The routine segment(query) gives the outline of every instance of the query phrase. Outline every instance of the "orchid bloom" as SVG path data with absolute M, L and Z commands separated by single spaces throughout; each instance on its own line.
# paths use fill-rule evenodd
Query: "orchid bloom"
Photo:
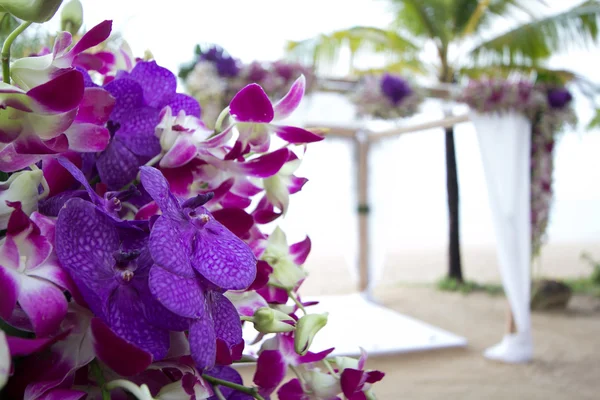
M 193 115 L 186 115 L 185 110 L 181 110 L 175 117 L 170 106 L 166 106 L 161 112 L 160 121 L 156 128 L 155 134 L 159 139 L 161 148 L 163 155 L 159 163 L 160 168 L 174 168 L 183 166 L 195 158 L 199 151 L 206 149 L 208 150 L 225 145 L 231 136 L 232 131 L 225 131 L 212 137 L 213 132 L 205 127 L 200 118 Z
M 341 387 L 345 397 L 349 400 L 364 400 L 374 398 L 370 388 L 372 384 L 382 380 L 385 374 L 382 372 L 374 370 L 364 370 L 367 358 L 367 354 L 361 347 L 361 355 L 359 360 L 347 357 L 336 357 L 335 362 L 341 372 L 340 379 Z
M 230 103 L 229 110 L 234 122 L 229 128 L 236 127 L 240 135 L 238 139 L 244 149 L 249 146 L 254 151 L 263 152 L 268 150 L 270 145 L 270 133 L 274 132 L 277 136 L 286 141 L 294 144 L 315 142 L 323 140 L 323 137 L 308 130 L 296 127 L 276 125 L 272 123 L 286 118 L 296 110 L 304 96 L 305 86 L 305 78 L 302 74 L 294 83 L 286 95 L 278 103 L 272 104 L 264 90 L 257 84 L 247 85 L 236 94 Z
M 260 257 L 260 258 L 268 263 L 273 269 L 273 273 L 271 274 L 270 281 L 278 286 L 291 290 L 295 288 L 306 278 L 307 274 L 302 267 L 310 251 L 311 243 L 308 237 L 303 241 L 289 246 L 284 232 L 278 226 L 269 237 L 266 242 L 266 246 Z
M 35 212 L 30 219 L 23 211 L 19 203 L 9 203 L 14 209 L 8 223 L 7 235 L 0 243 L 0 291 L 2 295 L 0 299 L 0 317 L 6 320 L 10 318 L 17 304 L 24 310 L 37 336 L 42 337 L 51 335 L 57 330 L 67 311 L 67 301 L 63 291 L 72 287 L 69 277 L 59 265 L 53 250 L 54 232 L 54 221 Z
M 289 205 L 289 195 L 299 192 L 308 180 L 308 179 L 294 176 L 293 173 L 299 168 L 301 161 L 294 153 L 290 151 L 288 159 L 278 173 L 263 180 L 267 199 L 271 204 L 275 206 L 285 215 Z
M 295 351 L 293 333 L 277 334 L 274 338 L 266 340 L 261 347 L 257 364 L 256 372 L 254 376 L 254 382 L 260 389 L 262 396 L 269 396 L 281 383 L 285 377 L 289 366 L 296 367 L 303 364 L 312 364 L 323 360 L 335 349 L 331 348 L 318 353 L 307 352 L 305 355 L 300 355 Z
M 43 178 L 42 170 L 33 170 L 31 171 L 22 171 L 12 174 L 6 182 L 0 182 L 0 229 L 7 229 L 9 218 L 14 209 L 7 204 L 7 201 L 12 203 L 16 202 L 20 202 L 22 211 L 28 216 L 38 209 L 38 200 L 48 195 L 47 190 L 40 195 L 39 188 Z
M 54 44 L 53 52 L 47 55 L 32 57 L 26 57 L 14 61 L 11 66 L 11 76 L 18 86 L 26 90 L 28 90 L 47 82 L 64 71 L 72 70 L 72 64 L 76 56 L 88 49 L 97 45 L 103 42 L 109 37 L 112 27 L 112 21 L 106 20 L 97 25 L 84 34 L 78 42 L 71 48 L 72 40 L 71 34 L 67 32 L 61 32 L 57 37 Z M 58 92 L 67 91 L 63 89 Z

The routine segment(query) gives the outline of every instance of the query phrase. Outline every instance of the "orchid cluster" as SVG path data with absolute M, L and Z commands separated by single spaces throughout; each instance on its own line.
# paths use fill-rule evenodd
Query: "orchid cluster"
M 195 48 L 196 58 L 191 64 L 181 68 L 179 75 L 184 81 L 187 92 L 197 99 L 205 111 L 211 106 L 210 114 L 205 114 L 204 123 L 213 123 L 219 113 L 229 102 L 237 92 L 247 85 L 253 83 L 259 84 L 272 100 L 283 97 L 296 78 L 301 75 L 306 76 L 305 91 L 309 92 L 315 87 L 316 77 L 311 69 L 301 64 L 281 60 L 273 62 L 263 62 L 255 61 L 249 64 L 244 64 L 230 55 L 222 48 L 213 44 L 203 49 L 200 45 Z
M 358 360 L 343 357 L 327 358 L 334 349 L 310 352 L 314 336 L 327 324 L 327 314 L 308 314 L 310 303 L 303 303 L 297 291 L 308 274 L 302 267 L 312 247 L 309 238 L 290 246 L 281 228 L 266 235 L 260 227 L 287 213 L 290 195 L 301 190 L 307 179 L 293 175 L 308 144 L 324 139 L 318 132 L 279 123 L 297 108 L 305 92 L 305 77 L 299 76 L 281 100 L 273 103 L 259 84 L 248 84 L 235 94 L 211 131 L 202 121 L 200 104 L 190 96 L 176 92 L 176 76 L 153 61 L 137 60 L 122 51 L 93 51 L 111 35 L 111 21 L 104 21 L 84 34 L 75 44 L 70 32 L 59 32 L 51 52 L 4 63 L 5 79 L 0 88 L 0 168 L 7 179 L 0 183 L 0 294 L 0 395 L 28 400 L 137 398 L 142 399 L 267 399 L 276 394 L 281 399 L 373 399 L 372 384 L 384 378 L 382 372 L 365 369 L 366 354 Z M 263 343 L 257 357 L 244 354 L 243 324 L 252 324 Z M 257 365 L 252 386 L 245 386 L 233 363 L 253 362 Z M 48 12 L 51 1 L 27 2 L 25 8 Z M 278 148 L 270 140 L 274 135 L 286 144 Z M 23 31 L 34 19 L 26 19 L 19 29 Z
M 363 77 L 360 82 L 357 91 L 351 97 L 351 101 L 357 106 L 357 112 L 359 116 L 370 116 L 382 119 L 394 119 L 410 117 L 418 112 L 420 104 L 423 100 L 423 94 L 416 88 L 411 86 L 408 81 L 399 76 L 389 74 L 385 74 L 380 76 L 370 75 Z
M 566 88 L 541 84 L 534 84 L 524 81 L 483 80 L 485 81 L 471 81 L 456 100 L 469 104 L 472 109 L 481 113 L 503 113 L 512 111 L 524 114 L 532 122 L 531 143 L 531 228 L 532 253 L 534 257 L 538 256 L 546 239 L 545 235 L 549 220 L 550 210 L 553 198 L 552 183 L 554 149 L 557 135 L 565 124 L 575 124 L 577 120 L 572 105 L 572 95 Z

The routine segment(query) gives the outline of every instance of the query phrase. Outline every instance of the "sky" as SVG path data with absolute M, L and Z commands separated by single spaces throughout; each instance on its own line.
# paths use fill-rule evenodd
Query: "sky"
M 177 72 L 180 65 L 192 60 L 194 47 L 199 42 L 217 43 L 245 62 L 256 60 L 276 60 L 283 56 L 286 41 L 308 38 L 322 33 L 357 25 L 385 26 L 392 20 L 385 0 L 220 0 L 216 1 L 200 0 L 81 0 L 84 6 L 85 25 L 88 29 L 105 19 L 113 19 L 114 30 L 120 32 L 130 45 L 135 55 L 141 56 L 149 48 L 159 64 Z M 377 204 L 379 215 L 388 216 L 377 234 L 395 238 L 389 246 L 397 246 L 399 237 L 408 247 L 422 243 L 444 247 L 447 236 L 442 132 L 430 131 L 417 135 L 411 135 L 386 143 L 374 150 L 373 183 L 372 198 L 386 200 Z M 317 249 L 327 248 L 330 253 L 344 251 L 352 238 L 344 235 L 354 226 L 353 166 L 352 149 L 347 142 L 328 140 L 313 146 L 308 152 L 299 174 L 310 178 L 310 182 L 292 201 L 292 207 L 284 224 L 294 240 L 301 240 L 309 231 Z M 557 155 L 555 212 L 550 229 L 551 237 L 563 240 L 590 240 L 600 235 L 600 211 L 596 205 L 600 203 L 600 161 L 596 155 L 600 144 L 600 132 L 564 136 Z M 463 243 L 493 243 L 493 232 L 474 131 L 470 124 L 461 124 L 457 131 L 457 145 L 463 214 Z M 322 118 L 330 118 L 329 122 L 343 125 L 354 119 L 352 106 L 344 98 L 323 95 L 307 99 L 299 113 L 304 122 L 325 122 Z M 550 67 L 569 68 L 599 83 L 600 51 L 574 51 L 551 59 Z M 556 13 L 581 0 L 546 0 Z M 434 106 L 418 117 L 422 121 L 441 117 Z M 581 113 L 585 121 L 591 117 L 591 111 L 583 107 Z M 338 232 L 333 232 L 324 226 L 337 226 Z M 392 218 L 389 211 L 400 208 Z M 330 203 L 323 203 L 325 193 Z M 419 210 L 429 210 L 425 213 L 413 212 Z

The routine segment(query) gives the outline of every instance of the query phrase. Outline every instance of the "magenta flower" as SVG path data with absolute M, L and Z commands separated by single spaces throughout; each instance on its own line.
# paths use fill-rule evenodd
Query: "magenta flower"
M 341 386 L 345 397 L 349 400 L 365 400 L 368 398 L 365 394 L 369 392 L 371 384 L 381 381 L 385 375 L 383 372 L 372 370 L 364 370 L 367 358 L 367 354 L 362 348 L 359 360 L 346 357 L 336 357 L 336 364 L 341 371 L 340 380 Z
M 188 115 L 200 117 L 200 107 L 197 101 L 187 95 L 176 93 L 177 82 L 175 76 L 168 70 L 152 62 L 138 62 L 131 72 L 120 71 L 116 78 L 103 87 L 116 98 L 116 104 L 109 118 L 107 125 L 111 133 L 112 139 L 106 150 L 99 155 L 96 164 L 101 180 L 111 189 L 119 189 L 134 180 L 139 167 L 161 152 L 161 145 L 155 134 L 155 129 L 160 120 L 160 112 L 165 106 L 169 106 L 175 114 L 182 110 Z
M 290 143 L 309 143 L 323 140 L 323 137 L 312 132 L 298 127 L 276 125 L 272 123 L 287 118 L 299 105 L 304 95 L 305 87 L 305 79 L 303 75 L 294 82 L 286 95 L 276 104 L 272 104 L 264 90 L 257 84 L 248 85 L 238 92 L 232 100 L 229 107 L 231 115 L 235 122 L 229 129 L 235 126 L 240 134 L 238 140 L 244 149 L 249 145 L 253 151 L 264 152 L 268 150 L 270 145 L 270 133 L 274 132 L 280 138 Z
M 72 285 L 66 273 L 61 269 L 53 249 L 54 231 L 54 222 L 34 212 L 31 219 L 22 211 L 20 203 L 9 203 L 14 209 L 8 224 L 6 237 L 0 243 L 0 250 L 2 261 L 0 265 L 0 317 L 6 320 L 10 319 L 17 303 L 27 316 L 36 335 L 40 337 L 52 335 L 58 328 L 67 311 L 67 301 L 63 291 L 69 289 Z
M 285 377 L 289 366 L 296 367 L 302 364 L 316 363 L 326 358 L 335 348 L 331 348 L 318 353 L 307 352 L 305 355 L 298 355 L 294 348 L 294 341 L 293 332 L 289 333 L 279 334 L 263 343 L 260 351 L 255 374 L 253 379 L 255 384 L 261 388 L 261 394 L 264 396 L 270 396 L 273 391 L 279 386 Z
M 91 310 L 110 327 L 115 334 L 151 354 L 157 361 L 165 356 L 169 347 L 169 330 L 180 331 L 187 329 L 189 322 L 171 313 L 155 300 L 148 287 L 148 275 L 153 262 L 146 247 L 147 234 L 136 226 L 118 222 L 89 202 L 76 198 L 68 201 L 58 215 L 56 242 L 58 257 L 63 267 L 68 271 Z

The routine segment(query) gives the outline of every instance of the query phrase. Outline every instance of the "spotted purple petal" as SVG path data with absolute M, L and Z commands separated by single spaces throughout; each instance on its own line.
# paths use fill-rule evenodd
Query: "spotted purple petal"
M 247 288 L 253 281 L 256 275 L 256 259 L 248 246 L 220 223 L 211 218 L 196 236 L 195 247 L 192 251 L 191 261 L 194 268 L 207 279 L 218 287 L 228 290 L 239 290 Z
M 136 81 L 129 79 L 118 79 L 110 82 L 103 88 L 106 90 L 115 98 L 115 104 L 112 112 L 109 119 L 116 122 L 120 122 L 124 117 L 128 116 L 130 112 L 144 105 L 143 91 L 141 85 Z
M 183 232 L 182 225 L 163 216 L 157 219 L 152 228 L 149 243 L 149 249 L 154 260 L 159 266 L 172 273 L 183 277 L 194 278 L 195 274 L 193 269 L 189 261 L 189 256 L 191 253 L 191 238 L 189 234 Z
M 207 314 L 204 318 L 196 320 L 190 327 L 188 340 L 189 339 L 191 354 L 196 366 L 200 371 L 214 366 L 216 355 L 216 340 L 213 322 Z
M 150 324 L 158 328 L 164 329 L 169 331 L 180 332 L 188 330 L 191 322 L 191 320 L 178 315 L 169 310 L 154 297 L 149 289 L 147 280 L 143 280 L 140 284 L 136 285 L 138 291 L 143 305 L 144 316 Z
M 142 317 L 143 311 L 139 296 L 131 289 L 125 286 L 120 286 L 113 294 L 108 305 L 109 321 L 110 328 L 120 337 L 153 355 L 153 360 L 160 360 L 166 355 L 168 350 L 170 341 L 168 331 L 163 329 L 156 328 L 148 323 L 146 319 Z
M 172 219 L 180 220 L 182 217 L 178 201 L 170 191 L 169 184 L 162 174 L 156 169 L 152 167 L 147 167 L 145 166 L 140 168 L 141 172 L 141 182 L 147 192 L 159 206 L 163 214 Z
M 177 84 L 176 77 L 168 69 L 158 66 L 155 61 L 150 61 L 146 62 L 138 62 L 131 72 L 129 78 L 138 82 L 142 87 L 145 101 L 150 107 L 161 108 L 167 105 L 176 91 Z
M 258 84 L 250 84 L 243 88 L 235 95 L 230 104 L 230 114 L 239 122 L 264 123 L 268 123 L 272 121 L 274 117 L 274 110 L 272 104 L 264 90 Z
M 168 309 L 178 315 L 189 318 L 201 318 L 205 313 L 205 304 L 203 290 L 197 278 L 186 278 L 168 272 L 162 268 L 156 265 L 151 268 L 148 283 L 153 296 Z
M 211 291 L 207 297 L 209 308 L 213 319 L 215 332 L 216 337 L 224 341 L 230 348 L 238 344 L 243 341 L 242 336 L 242 331 L 241 322 L 237 311 L 234 305 L 223 295 L 217 292 Z
M 103 153 L 99 156 L 96 164 L 101 180 L 112 190 L 116 190 L 120 189 L 135 179 L 140 162 L 136 156 L 118 139 L 114 138 Z
M 199 118 L 201 114 L 201 109 L 199 104 L 197 100 L 187 95 L 179 93 L 176 93 L 171 99 L 167 105 L 170 106 L 174 114 L 177 115 L 181 110 L 185 111 L 186 115 L 191 115 Z
M 226 366 L 216 366 L 210 369 L 205 372 L 207 375 L 236 384 L 241 385 L 243 384 L 243 380 L 240 374 L 234 369 L 230 367 Z M 234 389 L 223 386 L 220 387 L 223 396 L 227 399 L 231 399 L 231 396 L 235 393 Z M 210 400 L 214 399 L 211 396 Z
M 159 121 L 159 110 L 151 107 L 141 107 L 121 118 L 120 127 L 116 134 L 120 141 L 124 143 L 131 152 L 139 156 L 146 156 L 153 157 L 161 151 L 159 139 L 155 136 L 155 128 Z

